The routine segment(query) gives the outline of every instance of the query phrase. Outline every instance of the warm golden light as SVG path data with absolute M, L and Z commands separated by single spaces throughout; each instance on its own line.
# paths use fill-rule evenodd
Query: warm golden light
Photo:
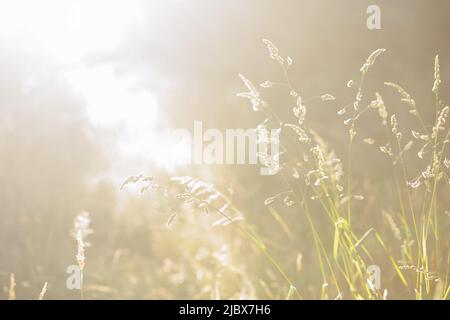
M 379 300 L 388 299 L 449 299 L 450 187 L 450 84 L 449 1 L 398 0 L 394 1 L 256 0 L 151 0 L 0 0 L 0 299 L 325 299 Z M 177 316 L 199 312 L 186 306 Z M 269 317 L 278 318 L 275 308 Z

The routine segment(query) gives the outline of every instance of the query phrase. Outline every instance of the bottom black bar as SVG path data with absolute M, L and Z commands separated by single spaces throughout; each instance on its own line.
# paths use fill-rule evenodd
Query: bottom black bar
M 8 309 L 16 315 L 23 311 L 40 313 L 47 315 L 51 314 L 58 315 L 60 319 L 64 319 L 64 315 L 84 317 L 88 311 L 90 316 L 105 316 L 110 314 L 116 316 L 149 319 L 156 318 L 181 319 L 280 319 L 283 315 L 295 319 L 304 319 L 331 314 L 339 318 L 352 316 L 362 318 L 369 316 L 380 316 L 393 315 L 389 312 L 395 309 L 403 316 L 418 316 L 422 314 L 430 316 L 430 312 L 448 311 L 449 301 L 313 301 L 274 301 L 270 300 L 238 301 L 189 300 L 91 300 L 89 301 L 0 301 L 0 310 L 4 311 Z

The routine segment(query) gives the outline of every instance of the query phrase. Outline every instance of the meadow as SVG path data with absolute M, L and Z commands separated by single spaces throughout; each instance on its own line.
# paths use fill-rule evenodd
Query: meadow
M 206 5 L 205 21 L 216 20 L 214 27 L 205 28 L 187 4 L 179 24 L 153 37 L 149 30 L 156 30 L 148 5 L 146 22 L 129 33 L 119 48 L 108 48 L 70 61 L 17 49 L 21 41 L 6 45 L 0 33 L 0 64 L 6 71 L 0 79 L 0 299 L 209 299 L 446 300 L 450 299 L 450 172 L 449 69 L 445 8 L 442 2 L 418 27 L 422 11 L 420 5 L 406 14 L 403 6 L 393 3 L 380 32 L 365 29 L 365 3 L 351 1 L 326 15 L 317 1 L 307 1 L 301 4 L 278 5 L 277 10 L 286 13 L 273 15 L 271 2 L 258 3 L 260 11 L 253 11 L 255 2 L 242 6 L 252 12 L 252 19 L 236 5 Z M 174 165 L 167 155 L 167 131 L 194 127 L 198 122 L 221 133 L 241 128 L 255 130 L 258 143 L 279 145 L 279 153 L 257 154 L 259 164 L 228 161 Z M 171 17 L 178 4 L 157 7 L 162 16 Z M 276 175 L 261 175 L 261 168 L 275 169 Z M 245 31 L 241 34 L 229 26 L 231 21 Z M 394 12 L 413 17 L 397 19 Z M 186 24 L 189 37 L 180 37 Z M 157 99 L 145 91 L 149 86 Z

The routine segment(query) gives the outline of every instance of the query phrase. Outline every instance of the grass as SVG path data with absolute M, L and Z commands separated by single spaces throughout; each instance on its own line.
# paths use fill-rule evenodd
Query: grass
M 391 82 L 384 83 L 397 90 L 401 97 L 401 101 L 408 105 L 410 114 L 417 119 L 420 127 L 411 129 L 412 134 L 402 132 L 395 111 L 387 107 L 379 93 L 375 93 L 375 100 L 365 102 L 364 81 L 385 49 L 378 49 L 371 53 L 361 68 L 354 101 L 339 109 L 338 115 L 347 118 L 343 121 L 348 130 L 348 151 L 347 164 L 342 164 L 328 145 L 315 131 L 308 127 L 305 120 L 307 108 L 291 83 L 288 72 L 292 62 L 291 58 L 282 58 L 273 42 L 265 40 L 271 58 L 281 66 L 284 81 L 276 84 L 287 88 L 296 101 L 293 113 L 298 123 L 283 123 L 267 102 L 261 103 L 264 107 L 261 111 L 267 115 L 262 125 L 270 124 L 274 127 L 292 128 L 299 141 L 295 143 L 282 142 L 284 155 L 287 159 L 281 171 L 282 177 L 298 208 L 299 214 L 305 214 L 311 229 L 323 281 L 321 298 L 328 298 L 327 290 L 333 285 L 336 297 L 350 299 L 379 299 L 388 297 L 390 288 L 376 289 L 367 274 L 368 265 L 376 263 L 365 245 L 368 237 L 375 237 L 385 252 L 385 259 L 390 261 L 390 270 L 383 269 L 384 274 L 395 275 L 407 293 L 418 299 L 448 299 L 449 286 L 448 261 L 449 257 L 448 240 L 445 236 L 448 223 L 442 214 L 446 209 L 440 201 L 449 188 L 448 167 L 446 152 L 450 130 L 445 124 L 450 109 L 439 99 L 441 86 L 439 56 L 435 58 L 433 91 L 435 103 L 435 123 L 427 126 L 410 95 L 400 86 Z M 357 139 L 372 143 L 375 139 L 362 137 L 357 128 L 359 120 L 368 113 L 373 117 L 372 109 L 377 111 L 380 123 L 385 132 L 385 140 L 378 148 L 391 159 L 393 178 L 398 197 L 397 206 L 401 212 L 400 222 L 401 230 L 397 227 L 392 217 L 388 214 L 390 226 L 394 228 L 396 236 L 402 243 L 401 247 L 402 259 L 394 256 L 387 247 L 381 234 L 372 226 L 366 226 L 366 232 L 362 235 L 354 230 L 355 208 L 353 202 L 365 199 L 356 189 L 357 182 L 353 178 L 352 163 L 363 159 L 353 159 L 353 151 Z M 311 210 L 310 199 L 320 202 L 321 210 L 328 216 L 330 225 L 334 230 L 333 242 L 328 244 L 314 222 L 314 218 L 318 213 Z M 420 158 L 420 164 L 424 169 L 412 183 L 410 181 L 413 168 L 407 168 L 411 158 Z M 295 177 L 307 177 L 303 179 L 292 179 L 287 169 L 295 168 Z M 322 101 L 335 100 L 331 94 L 320 95 Z M 413 145 L 420 145 L 417 155 L 411 151 Z M 275 82 L 266 81 L 260 85 L 266 88 Z M 296 139 L 292 135 L 286 134 L 285 140 Z M 349 87 L 353 86 L 354 80 L 348 82 Z
M 264 200 L 269 207 L 279 198 L 288 206 L 295 206 L 298 213 L 306 216 L 312 236 L 322 281 L 320 299 L 329 299 L 331 291 L 334 299 L 386 299 L 391 288 L 376 288 L 368 271 L 368 266 L 376 263 L 366 244 L 369 238 L 375 238 L 384 253 L 384 260 L 388 261 L 388 269 L 383 268 L 383 276 L 395 276 L 408 294 L 418 299 L 446 299 L 448 295 L 448 244 L 440 237 L 446 224 L 439 224 L 439 215 L 444 209 L 439 206 L 439 193 L 448 187 L 448 161 L 444 156 L 450 130 L 444 126 L 449 110 L 439 99 L 440 78 L 438 56 L 435 63 L 435 83 L 433 87 L 436 103 L 436 120 L 429 133 L 412 97 L 397 84 L 386 82 L 386 86 L 395 88 L 410 109 L 410 114 L 418 119 L 422 127 L 412 131 L 411 138 L 401 132 L 396 114 L 388 109 L 379 93 L 375 93 L 375 99 L 364 105 L 364 80 L 384 49 L 374 50 L 360 69 L 360 78 L 356 90 L 355 99 L 337 112 L 339 116 L 348 117 L 343 121 L 348 130 L 348 163 L 344 165 L 327 143 L 312 129 L 307 127 L 305 119 L 307 108 L 291 83 L 288 73 L 292 58 L 282 58 L 276 46 L 268 40 L 264 40 L 271 58 L 281 65 L 284 82 L 264 81 L 260 87 L 269 88 L 274 85 L 285 86 L 295 101 L 293 112 L 296 123 L 284 123 L 267 102 L 263 100 L 262 95 L 245 76 L 239 75 L 250 91 L 239 95 L 250 99 L 254 111 L 260 112 L 266 116 L 257 128 L 280 128 L 284 134 L 281 146 L 285 160 L 280 170 L 280 176 L 285 184 L 285 190 Z M 381 234 L 372 226 L 368 225 L 364 233 L 360 234 L 352 227 L 356 218 L 354 201 L 362 201 L 366 198 L 355 189 L 357 184 L 352 175 L 352 157 L 355 142 L 358 138 L 370 144 L 374 144 L 374 139 L 360 137 L 357 130 L 358 120 L 366 114 L 373 116 L 373 110 L 377 111 L 379 122 L 385 133 L 385 139 L 378 149 L 389 158 L 398 197 L 397 205 L 401 212 L 399 219 L 400 228 L 392 215 L 385 211 L 384 215 L 396 237 L 401 243 L 401 260 L 387 246 Z M 193 204 L 224 217 L 223 221 L 233 224 L 238 232 L 249 239 L 267 259 L 268 263 L 280 274 L 287 288 L 287 298 L 302 298 L 301 288 L 297 288 L 261 239 L 243 223 L 236 223 L 227 213 L 211 204 L 210 198 L 223 198 L 228 210 L 240 213 L 227 198 L 213 187 L 193 178 L 172 179 L 169 183 L 178 182 L 186 187 L 186 191 L 175 196 L 184 200 L 185 204 Z M 415 181 L 410 182 L 410 174 L 407 165 L 408 157 L 418 157 L 426 168 Z M 320 231 L 315 220 L 319 212 L 326 215 L 334 235 L 332 241 L 327 241 L 326 229 Z M 271 208 L 277 221 L 285 232 L 292 238 L 288 225 L 277 211 Z M 336 100 L 330 93 L 315 97 L 325 102 Z M 411 152 L 412 144 L 419 144 L 420 149 L 417 155 Z M 135 183 L 140 181 L 142 177 L 131 177 L 129 181 Z M 427 147 L 430 151 L 430 157 L 422 156 Z M 422 204 L 419 212 L 416 204 Z M 418 195 L 412 195 L 416 188 Z M 312 210 L 313 205 L 320 210 Z M 420 195 L 422 199 L 414 201 Z M 349 88 L 353 81 L 348 82 Z
M 249 91 L 238 95 L 250 99 L 253 110 L 266 116 L 257 128 L 281 129 L 283 133 L 281 144 L 284 161 L 279 174 L 285 185 L 285 190 L 265 200 L 265 204 L 271 206 L 279 197 L 288 206 L 295 206 L 297 213 L 305 215 L 309 224 L 322 281 L 320 299 L 332 298 L 339 299 L 387 299 L 391 291 L 390 287 L 376 288 L 368 271 L 369 265 L 380 263 L 380 258 L 375 259 L 366 244 L 373 237 L 385 254 L 381 262 L 384 279 L 395 277 L 392 281 L 404 289 L 392 288 L 392 291 L 403 291 L 404 297 L 419 299 L 447 299 L 449 294 L 448 273 L 448 240 L 445 236 L 448 224 L 442 214 L 446 209 L 440 201 L 449 187 L 448 173 L 449 163 L 445 156 L 450 130 L 446 125 L 449 109 L 440 99 L 440 89 L 441 85 L 439 59 L 436 55 L 434 70 L 435 123 L 426 125 L 413 99 L 400 85 L 386 81 L 385 86 L 394 88 L 400 95 L 401 101 L 408 106 L 410 115 L 418 120 L 419 127 L 410 129 L 411 133 L 401 132 L 401 121 L 393 110 L 385 104 L 381 95 L 375 92 L 375 99 L 367 101 L 364 84 L 376 62 L 386 50 L 378 49 L 371 53 L 361 68 L 354 100 L 337 111 L 348 131 L 348 152 L 347 163 L 343 164 L 329 145 L 317 132 L 307 126 L 306 113 L 308 109 L 304 102 L 317 98 L 325 102 L 335 100 L 335 96 L 324 94 L 308 99 L 301 99 L 289 78 L 289 69 L 292 65 L 292 58 L 280 56 L 277 46 L 264 38 L 271 58 L 280 65 L 283 78 L 281 82 L 264 81 L 261 85 L 265 90 L 273 86 L 284 86 L 295 102 L 293 110 L 294 123 L 283 122 L 256 87 L 245 76 L 239 75 Z M 358 224 L 354 201 L 364 201 L 365 197 L 357 190 L 358 182 L 353 178 L 352 163 L 363 159 L 352 159 L 356 142 L 376 143 L 372 137 L 364 137 L 358 130 L 359 120 L 365 116 L 376 117 L 385 133 L 384 141 L 377 141 L 379 151 L 385 154 L 391 164 L 392 178 L 397 194 L 396 210 L 400 210 L 401 215 L 396 217 L 385 211 L 384 215 L 396 238 L 400 243 L 400 258 L 386 243 L 382 234 L 372 225 L 366 225 L 364 233 L 357 232 L 352 225 Z M 297 288 L 279 263 L 270 252 L 264 242 L 242 223 L 234 223 L 238 231 L 254 243 L 285 282 L 287 289 L 287 298 L 302 298 L 302 288 Z M 199 198 L 188 190 L 182 197 L 222 216 L 230 223 L 235 221 L 221 210 L 211 205 L 207 198 Z M 325 228 L 319 230 L 316 220 L 318 214 L 325 214 L 334 235 L 330 242 Z M 418 158 L 423 169 L 412 182 L 413 168 L 409 168 L 410 158 Z M 186 189 L 204 192 L 202 182 L 187 178 L 182 184 L 193 185 Z M 286 233 L 290 234 L 281 214 L 273 211 Z M 412 151 L 413 145 L 420 149 L 416 154 Z M 352 87 L 355 81 L 349 81 L 347 86 Z M 227 201 L 228 208 L 233 208 L 231 202 Z
M 387 53 L 385 49 L 377 49 L 362 63 L 357 80 L 349 80 L 346 85 L 354 98 L 347 103 L 340 103 L 338 98 L 326 92 L 310 97 L 302 97 L 290 74 L 294 61 L 290 56 L 282 56 L 274 43 L 264 38 L 270 57 L 280 68 L 280 81 L 264 81 L 257 86 L 243 74 L 239 75 L 249 91 L 237 95 L 248 99 L 260 120 L 255 126 L 259 134 L 263 135 L 262 129 L 279 129 L 281 133 L 280 167 L 277 176 L 251 181 L 255 185 L 261 180 L 268 193 L 266 198 L 243 202 L 230 188 L 212 184 L 189 176 L 169 177 L 132 176 L 125 181 L 121 188 L 137 186 L 141 194 L 149 192 L 152 202 L 145 198 L 109 221 L 93 218 L 92 227 L 97 231 L 92 237 L 93 246 L 86 253 L 86 238 L 91 232 L 89 215 L 83 212 L 76 217 L 72 232 L 77 244 L 76 253 L 69 256 L 79 265 L 82 277 L 78 298 L 184 298 L 352 299 L 448 299 L 450 294 L 449 213 L 448 200 L 450 159 L 447 148 L 450 137 L 450 131 L 447 121 L 449 109 L 441 99 L 442 84 L 439 56 L 434 61 L 434 83 L 429 86 L 433 99 L 434 119 L 430 121 L 421 115 L 427 107 L 418 105 L 410 93 L 400 85 L 390 81 L 381 83 L 379 92 L 367 93 L 366 84 L 378 62 Z M 339 148 L 332 139 L 326 139 L 327 134 L 314 127 L 321 120 L 312 118 L 311 108 L 333 109 L 342 131 L 332 133 L 345 139 L 345 148 Z M 360 171 L 371 156 L 381 160 L 379 168 L 366 168 L 372 172 L 389 176 L 388 185 L 378 186 Z M 271 90 L 280 90 L 286 94 L 293 108 L 288 118 L 266 98 Z M 9 299 L 16 299 L 16 277 L 11 273 L 5 291 Z M 52 295 L 52 279 L 48 279 L 36 297 L 41 300 Z M 373 264 L 381 269 L 381 287 L 377 287 L 370 269 Z M 150 204 L 154 214 L 152 221 L 143 213 Z M 396 103 L 387 103 L 383 96 L 396 94 Z M 369 134 L 366 128 L 367 122 L 377 129 Z M 281 189 L 272 194 L 275 185 Z M 52 297 L 66 296 L 61 292 Z

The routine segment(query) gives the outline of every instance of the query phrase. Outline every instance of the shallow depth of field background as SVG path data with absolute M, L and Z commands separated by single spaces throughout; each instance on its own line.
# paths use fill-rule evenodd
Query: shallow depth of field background
M 133 185 L 120 190 L 121 183 L 130 175 L 141 174 L 166 177 L 188 175 L 203 179 L 228 193 L 245 218 L 245 223 L 254 228 L 305 298 L 319 299 L 323 284 L 314 252 L 311 232 L 300 209 L 277 203 L 273 205 L 290 229 L 288 233 L 264 204 L 264 199 L 283 190 L 283 184 L 277 176 L 261 177 L 257 166 L 176 166 L 166 142 L 173 128 L 192 128 L 194 120 L 202 120 L 205 128 L 254 128 L 264 117 L 252 111 L 249 102 L 235 95 L 246 90 L 237 74 L 242 73 L 257 84 L 264 81 L 282 79 L 279 67 L 269 56 L 263 38 L 272 40 L 284 55 L 292 56 L 294 63 L 289 76 L 300 94 L 308 98 L 330 92 L 337 100 L 308 104 L 308 124 L 324 138 L 343 161 L 347 160 L 347 129 L 335 112 L 353 99 L 353 92 L 346 87 L 347 80 L 358 78 L 360 68 L 369 54 L 378 48 L 386 48 L 368 77 L 365 90 L 372 99 L 376 91 L 383 95 L 386 105 L 401 109 L 401 102 L 395 91 L 382 84 L 387 81 L 399 83 L 412 95 L 431 126 L 434 120 L 433 71 L 435 54 L 441 55 L 441 100 L 450 101 L 449 1 L 316 1 L 180 1 L 82 1 L 76 6 L 69 1 L 1 1 L 0 10 L 0 299 L 7 299 L 10 274 L 15 273 L 17 298 L 36 299 L 44 283 L 48 282 L 47 299 L 79 299 L 79 291 L 66 289 L 66 268 L 76 263 L 76 242 L 71 234 L 73 220 L 81 211 L 89 212 L 92 220 L 86 257 L 84 298 L 128 299 L 219 298 L 285 298 L 289 287 L 256 248 L 231 226 L 212 226 L 215 219 L 199 211 L 182 214 L 168 228 L 166 223 L 172 211 L 170 204 L 152 191 L 141 194 Z M 389 250 L 399 259 L 399 246 L 382 211 L 397 212 L 389 161 L 372 146 L 360 143 L 354 148 L 353 161 L 354 188 L 366 197 L 354 205 L 355 229 L 361 235 L 372 227 L 382 234 Z M 292 100 L 284 89 L 268 90 L 266 97 L 283 120 L 292 118 Z M 389 289 L 389 299 L 413 299 L 414 293 L 403 289 L 390 270 L 382 280 L 382 287 Z M 371 3 L 381 6 L 382 31 L 366 29 L 366 9 Z M 369 137 L 383 136 L 377 116 L 365 119 L 362 131 Z M 325 237 L 332 240 L 333 232 L 324 216 L 317 214 L 315 223 Z M 383 269 L 390 266 L 373 239 L 367 244 L 373 248 L 374 261 Z M 442 222 L 445 226 L 443 255 L 448 255 L 449 215 Z M 449 209 L 449 197 L 444 193 L 438 201 Z

